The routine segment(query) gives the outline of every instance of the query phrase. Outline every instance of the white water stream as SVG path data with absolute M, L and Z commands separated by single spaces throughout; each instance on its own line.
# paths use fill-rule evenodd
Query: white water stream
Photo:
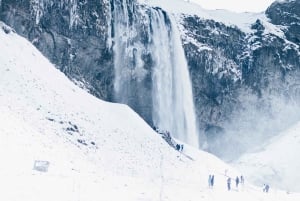
M 152 118 L 154 125 L 163 130 L 167 130 L 176 138 L 193 146 L 198 147 L 198 137 L 196 120 L 191 83 L 187 63 L 181 41 L 179 32 L 176 26 L 176 23 L 172 16 L 166 16 L 161 9 L 150 8 L 147 21 L 152 26 L 148 30 L 150 35 L 149 46 L 145 47 L 142 43 L 136 40 L 138 30 L 134 30 L 139 26 L 133 25 L 129 26 L 130 22 L 128 16 L 129 12 L 124 0 L 114 7 L 114 44 L 114 49 L 115 83 L 114 83 L 117 100 L 123 103 L 127 103 L 132 96 L 130 85 L 130 79 L 143 79 L 147 72 L 144 68 L 144 64 L 141 58 L 142 52 L 146 51 L 150 52 L 154 65 L 152 71 Z

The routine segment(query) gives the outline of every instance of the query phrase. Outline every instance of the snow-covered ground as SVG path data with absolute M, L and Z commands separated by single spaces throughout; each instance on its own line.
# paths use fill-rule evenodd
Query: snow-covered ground
M 300 194 L 290 194 L 272 189 L 269 194 L 262 193 L 261 188 L 249 184 L 247 179 L 244 187 L 227 191 L 226 186 L 227 175 L 233 178 L 241 174 L 211 154 L 193 149 L 186 144 L 183 155 L 169 147 L 138 115 L 125 105 L 107 103 L 92 96 L 72 83 L 60 72 L 35 48 L 27 41 L 13 32 L 10 28 L 0 22 L 0 157 L 1 161 L 0 170 L 0 178 L 1 200 L 10 201 L 90 201 L 95 200 L 108 201 L 112 200 L 145 201 L 156 200 L 185 201 L 203 200 L 207 201 L 222 200 L 268 201 L 299 200 Z M 48 171 L 42 172 L 34 169 L 34 164 L 36 160 L 49 162 Z M 209 189 L 207 182 L 209 174 L 215 174 L 215 184 L 214 189 Z
M 300 148 L 300 122 L 295 125 L 269 141 L 265 144 L 258 146 L 262 149 L 257 150 L 252 153 L 246 154 L 233 164 L 246 174 L 253 183 L 260 184 L 266 182 L 277 188 L 283 189 L 289 192 L 295 191 L 300 192 L 300 176 L 299 172 L 300 168 L 300 162 L 299 158 Z

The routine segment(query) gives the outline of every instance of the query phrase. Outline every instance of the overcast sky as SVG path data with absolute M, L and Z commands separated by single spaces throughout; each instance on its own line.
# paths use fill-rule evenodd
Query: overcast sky
M 244 11 L 253 12 L 258 12 L 265 11 L 270 4 L 276 0 L 189 0 L 192 2 L 196 2 L 202 6 L 203 8 L 210 9 L 225 9 L 238 12 L 246 12 Z

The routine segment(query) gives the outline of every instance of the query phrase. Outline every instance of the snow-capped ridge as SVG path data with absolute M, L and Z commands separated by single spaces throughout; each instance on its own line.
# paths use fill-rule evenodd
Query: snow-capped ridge
M 297 0 L 275 0 L 275 3 L 284 3 L 295 2 Z
M 252 33 L 251 26 L 257 19 L 260 19 L 268 24 L 270 31 L 275 31 L 276 34 L 279 31 L 277 26 L 269 24 L 264 12 L 254 13 L 256 12 L 247 12 L 239 13 L 222 9 L 212 10 L 208 10 L 203 8 L 198 4 L 192 2 L 188 2 L 180 0 L 166 0 L 162 1 L 156 0 L 139 0 L 140 3 L 146 4 L 150 6 L 160 7 L 170 13 L 177 14 L 175 15 L 181 14 L 196 15 L 201 18 L 206 19 L 211 19 L 217 22 L 221 22 L 228 26 L 235 26 L 242 30 L 243 32 L 248 33 Z

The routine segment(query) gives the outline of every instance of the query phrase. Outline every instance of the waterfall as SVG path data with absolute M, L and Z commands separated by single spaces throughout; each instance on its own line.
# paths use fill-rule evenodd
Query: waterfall
M 136 92 L 132 89 L 135 87 L 135 83 L 139 83 L 144 79 L 148 71 L 144 69 L 144 63 L 141 58 L 142 52 L 146 51 L 144 46 L 138 39 L 138 32 L 135 27 L 132 16 L 132 10 L 133 4 L 130 0 L 128 4 L 125 0 L 115 0 L 113 6 L 114 10 L 113 13 L 114 23 L 113 27 L 114 39 L 114 48 L 113 46 L 114 56 L 115 80 L 114 85 L 116 100 L 129 105 L 137 101 L 132 101 L 136 96 Z
M 169 18 L 170 25 L 168 26 L 165 22 L 163 12 L 159 10 L 152 13 L 152 19 L 151 19 L 153 30 L 153 48 L 154 60 L 157 62 L 154 68 L 153 79 L 153 85 L 152 96 L 154 105 L 153 110 L 153 116 L 154 124 L 161 128 L 169 130 L 175 137 L 193 146 L 198 147 L 198 137 L 196 123 L 196 118 L 193 99 L 192 88 L 187 64 L 179 33 L 174 20 L 171 15 Z
M 147 111 L 151 116 L 152 123 L 161 129 L 169 131 L 174 137 L 195 147 L 198 147 L 198 137 L 193 99 L 192 88 L 187 64 L 179 33 L 175 21 L 172 16 L 168 16 L 165 12 L 157 8 L 144 8 L 134 7 L 132 3 L 127 3 L 126 0 L 115 0 L 113 5 L 114 31 L 114 44 L 113 48 L 114 52 L 115 81 L 114 85 L 116 101 L 124 103 L 137 108 L 142 107 L 146 109 L 145 102 L 151 104 L 151 111 Z M 150 64 L 146 63 L 144 59 L 145 55 L 150 55 L 151 59 Z M 146 9 L 139 13 L 135 16 L 138 9 Z M 147 82 L 151 82 L 151 87 L 148 86 Z

